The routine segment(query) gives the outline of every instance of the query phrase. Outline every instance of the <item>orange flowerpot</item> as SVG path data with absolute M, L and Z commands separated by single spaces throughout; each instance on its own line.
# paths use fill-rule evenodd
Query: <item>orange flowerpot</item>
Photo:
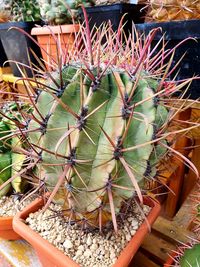
M 13 230 L 12 224 L 13 218 L 13 217 L 0 217 L 0 237 L 7 240 L 17 240 L 22 238 Z
M 44 201 L 41 199 L 37 199 L 28 206 L 21 212 L 16 215 L 13 220 L 13 227 L 15 231 L 19 234 L 33 246 L 36 251 L 41 262 L 44 267 L 80 267 L 78 264 L 68 257 L 66 256 L 59 250 L 51 244 L 46 240 L 42 238 L 39 234 L 35 232 L 28 226 L 24 222 L 30 213 L 34 213 L 39 209 L 43 207 Z M 121 253 L 113 267 L 127 267 L 140 246 L 145 236 L 148 232 L 148 227 L 145 221 L 140 227 L 134 236 L 127 245 Z M 151 226 L 158 216 L 160 212 L 160 204 L 149 198 L 145 198 L 144 203 L 152 208 L 147 218 L 147 219 Z
M 37 36 L 37 41 L 40 46 L 42 54 L 42 56 L 45 62 L 45 64 L 48 70 L 52 70 L 51 65 L 54 63 L 58 63 L 58 61 L 60 57 L 60 55 L 65 55 L 66 52 L 72 52 L 74 42 L 75 38 L 75 33 L 79 31 L 79 27 L 80 28 L 78 24 L 72 24 L 70 25 L 48 26 L 38 27 L 34 27 L 31 32 L 31 35 Z

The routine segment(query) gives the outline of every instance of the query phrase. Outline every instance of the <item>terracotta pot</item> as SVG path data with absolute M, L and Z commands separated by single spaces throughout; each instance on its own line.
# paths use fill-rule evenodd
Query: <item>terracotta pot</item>
M 58 55 L 65 54 L 66 51 L 72 51 L 75 38 L 75 33 L 79 31 L 79 25 L 77 24 L 71 24 L 71 25 L 49 26 L 38 27 L 34 27 L 31 32 L 31 35 L 35 36 L 36 35 L 37 36 L 37 40 L 40 46 L 43 58 L 46 63 L 46 66 L 48 70 L 52 68 L 50 66 L 53 62 L 57 63 L 58 61 Z
M 16 215 L 13 220 L 13 227 L 15 231 L 19 234 L 33 246 L 36 251 L 41 262 L 44 267 L 81 267 L 71 259 L 63 254 L 63 253 L 47 241 L 41 237 L 38 233 L 34 232 L 29 226 L 24 223 L 24 221 L 30 213 L 34 213 L 39 209 L 43 207 L 44 201 L 41 199 L 37 199 L 29 205 L 21 212 Z M 148 227 L 145 221 L 140 227 L 134 236 L 127 245 L 121 253 L 113 267 L 127 267 L 140 246 L 145 236 L 148 232 Z M 160 204 L 149 198 L 145 198 L 144 203 L 152 208 L 147 218 L 151 226 L 158 216 L 160 212 Z
M 17 240 L 22 238 L 13 230 L 12 224 L 13 218 L 13 217 L 0 217 L 0 237 L 7 240 Z

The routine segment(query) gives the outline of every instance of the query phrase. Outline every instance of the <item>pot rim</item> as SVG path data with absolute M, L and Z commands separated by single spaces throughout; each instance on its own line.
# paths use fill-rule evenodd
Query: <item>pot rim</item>
M 31 35 L 49 35 L 53 33 L 56 34 L 74 33 L 79 31 L 80 27 L 80 25 L 78 24 L 67 24 L 65 25 L 52 26 L 46 25 L 42 26 L 42 27 L 40 26 L 32 28 L 31 33 Z

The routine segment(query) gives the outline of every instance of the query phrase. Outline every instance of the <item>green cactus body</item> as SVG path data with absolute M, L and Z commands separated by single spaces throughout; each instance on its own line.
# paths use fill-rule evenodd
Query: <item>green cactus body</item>
M 0 142 L 0 185 L 1 185 L 13 176 L 15 175 L 22 169 L 24 161 L 26 160 L 26 156 L 22 153 L 18 152 L 18 153 L 14 152 L 14 151 L 23 147 L 23 143 L 21 137 L 19 133 L 15 135 L 13 133 L 18 130 L 17 126 L 22 120 L 23 116 L 21 116 L 20 109 L 29 113 L 31 109 L 30 109 L 29 105 L 20 103 L 16 104 L 16 103 L 12 101 L 7 103 L 3 106 L 1 112 L 6 116 L 1 115 L 0 128 L 0 138 L 3 138 Z M 6 195 L 12 188 L 16 192 L 23 192 L 27 183 L 23 179 L 23 182 L 20 175 L 19 175 L 0 191 L 0 197 Z
M 7 136 L 11 133 L 9 125 L 5 122 L 4 121 L 0 121 L 0 138 L 2 138 Z M 0 141 L 0 153 L 8 151 L 10 149 L 9 146 L 10 144 L 11 146 L 11 138 L 10 138 Z
M 29 136 L 31 143 L 36 145 L 41 154 L 41 166 L 45 173 L 46 184 L 48 189 L 52 192 L 63 172 L 64 165 L 69 164 L 70 168 L 65 175 L 65 179 L 56 198 L 59 202 L 68 207 L 72 207 L 82 217 L 92 213 L 97 215 L 99 208 L 103 206 L 105 211 L 109 213 L 109 199 L 107 187 L 111 180 L 115 185 L 111 190 L 114 196 L 115 212 L 119 212 L 124 199 L 128 199 L 135 195 L 136 189 L 121 160 L 123 158 L 135 177 L 137 183 L 142 187 L 145 177 L 156 171 L 151 170 L 147 172 L 147 168 L 156 166 L 160 153 L 155 156 L 153 152 L 157 147 L 150 143 L 154 138 L 154 125 L 158 120 L 160 128 L 165 120 L 168 113 L 167 109 L 154 104 L 154 88 L 150 88 L 144 74 L 138 83 L 129 105 L 136 105 L 130 118 L 131 110 L 125 110 L 122 94 L 128 98 L 134 84 L 124 71 L 108 69 L 97 84 L 93 83 L 88 76 L 83 73 L 82 66 L 69 66 L 64 68 L 62 74 L 64 85 L 54 97 L 50 90 L 41 92 L 36 105 L 38 109 L 33 112 L 37 118 L 41 119 L 38 112 L 44 116 L 45 124 L 41 127 L 38 122 L 31 121 L 29 125 L 31 132 Z M 144 147 L 121 153 L 119 149 L 132 147 L 143 144 L 147 143 Z M 129 120 L 130 124 L 121 146 L 120 141 L 124 134 Z M 59 76 L 54 73 L 54 79 L 60 84 Z M 157 85 L 157 81 L 153 80 L 154 84 Z
M 154 132 L 153 127 L 153 123 L 155 120 L 156 108 L 154 107 L 153 98 L 151 100 L 140 105 L 134 109 L 133 116 L 127 136 L 124 142 L 124 147 L 131 147 L 139 145 L 146 142 L 151 142 L 153 139 L 153 134 Z M 142 148 L 135 149 L 135 150 L 124 153 L 124 157 L 126 161 L 132 168 L 133 173 L 141 187 L 143 186 L 144 179 L 144 175 L 146 171 L 149 159 L 152 152 L 153 146 L 150 144 Z M 153 93 L 152 89 L 148 88 L 147 84 L 145 80 L 141 80 L 136 90 L 133 98 L 133 102 L 136 103 L 145 99 L 148 97 L 153 97 Z M 130 179 L 124 179 L 127 175 L 125 170 L 122 166 L 120 173 L 121 177 L 122 178 L 118 180 L 118 184 L 123 185 L 127 185 L 125 186 L 129 187 L 133 186 Z M 132 192 L 127 190 L 120 190 L 122 196 L 131 198 Z M 148 121 L 148 124 L 146 124 L 141 116 L 141 114 L 145 116 Z M 119 189 L 116 191 L 119 192 Z
M 200 244 L 197 244 L 192 247 L 193 248 L 186 249 L 183 255 L 180 260 L 180 266 L 183 267 L 199 267 L 200 265 Z

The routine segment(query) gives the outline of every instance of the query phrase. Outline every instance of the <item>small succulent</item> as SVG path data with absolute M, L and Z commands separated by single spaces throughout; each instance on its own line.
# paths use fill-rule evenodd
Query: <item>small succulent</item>
M 39 7 L 38 2 L 37 0 L 29 0 L 31 1 L 23 0 L 18 0 L 16 1 L 14 0 L 12 4 L 12 13 L 11 13 L 13 21 L 36 21 L 40 20 L 41 16 L 40 15 L 40 11 Z
M 11 14 L 11 2 L 13 1 L 9 0 L 0 0 L 0 22 L 5 22 L 10 20 Z
M 0 185 L 4 183 L 8 180 L 15 175 L 15 179 L 4 188 L 0 192 L 0 197 L 6 195 L 12 188 L 17 194 L 23 191 L 25 187 L 25 184 L 18 173 L 22 167 L 26 158 L 27 157 L 17 150 L 21 150 L 23 146 L 22 140 L 16 136 L 13 136 L 13 133 L 16 129 L 17 125 L 21 124 L 23 120 L 21 114 L 18 110 L 18 108 L 28 111 L 29 109 L 28 104 L 17 104 L 13 101 L 6 103 L 1 109 L 0 114 L 0 174 Z
M 86 6 L 85 7 L 93 5 L 93 0 L 88 1 L 82 0 L 74 0 L 76 1 L 70 0 L 43 0 L 39 0 L 41 15 L 44 21 L 51 25 L 58 25 L 68 23 L 77 22 L 78 20 L 78 8 L 82 5 Z
M 9 15 L 9 20 L 12 21 L 19 21 L 17 22 L 24 21 L 36 21 L 40 20 L 41 16 L 40 15 L 40 11 L 39 7 L 38 2 L 37 0 L 29 0 L 31 1 L 23 0 L 16 0 L 18 1 L 12 0 L 1 0 L 2 4 L 0 8 L 0 10 L 1 10 L 8 13 Z

